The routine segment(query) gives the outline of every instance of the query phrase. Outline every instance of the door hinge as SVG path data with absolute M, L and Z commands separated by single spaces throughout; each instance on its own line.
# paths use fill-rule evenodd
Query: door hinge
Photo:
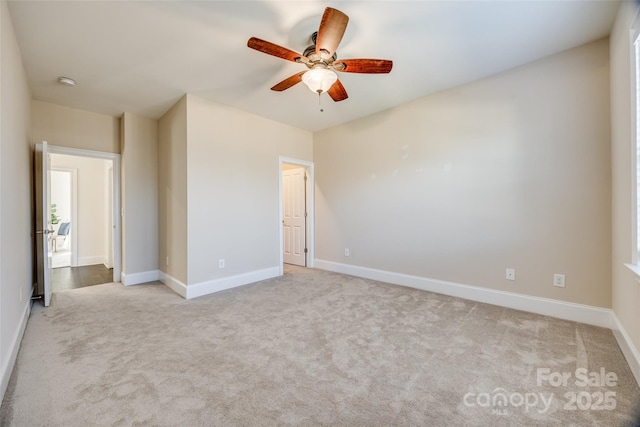
M 306 217 L 307 219 L 308 214 L 306 211 L 304 214 L 305 219 Z
M 304 248 L 304 252 L 305 254 L 308 253 L 308 249 L 306 248 Z
M 305 172 L 304 176 L 304 180 L 307 181 L 307 176 Z

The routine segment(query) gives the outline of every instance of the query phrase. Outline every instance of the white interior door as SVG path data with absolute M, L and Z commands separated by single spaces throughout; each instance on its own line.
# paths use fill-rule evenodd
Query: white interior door
M 37 295 L 42 297 L 45 306 L 49 306 L 51 299 L 51 276 L 52 260 L 51 239 L 53 236 L 53 228 L 50 222 L 51 217 L 50 210 L 50 181 L 49 177 L 50 169 L 50 159 L 47 148 L 47 143 L 44 142 L 40 144 L 36 144 L 35 153 L 35 175 L 34 179 L 35 183 L 36 233 L 36 245 Z
M 306 266 L 306 184 L 306 170 L 303 166 L 298 168 L 283 170 L 283 261 L 287 263 L 302 266 Z

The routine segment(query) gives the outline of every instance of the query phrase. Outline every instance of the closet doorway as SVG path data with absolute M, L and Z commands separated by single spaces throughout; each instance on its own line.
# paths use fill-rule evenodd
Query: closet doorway
M 296 159 L 281 157 L 279 163 L 279 174 L 280 240 L 280 274 L 284 273 L 284 263 L 306 267 L 314 267 L 314 182 L 313 163 Z

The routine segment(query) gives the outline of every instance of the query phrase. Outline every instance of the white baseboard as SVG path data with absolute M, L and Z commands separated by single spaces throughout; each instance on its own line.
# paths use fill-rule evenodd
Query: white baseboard
M 640 384 L 640 353 L 614 312 L 612 312 L 612 328 L 611 328 L 623 354 L 639 386 Z
M 158 280 L 164 284 L 176 293 L 184 298 L 187 298 L 187 286 L 180 281 L 162 271 L 158 271 Z
M 78 257 L 78 262 L 77 266 L 83 266 L 101 264 L 106 264 L 107 262 L 106 258 L 103 256 L 91 256 L 87 257 Z
M 2 377 L 0 387 L 0 402 L 2 402 L 9 383 L 10 379 L 17 357 L 20 346 L 31 310 L 31 301 L 28 300 L 22 318 L 11 343 L 11 351 L 6 361 L 2 367 Z
M 233 276 L 193 284 L 188 286 L 176 279 L 165 273 L 160 270 L 158 280 L 162 282 L 179 295 L 186 299 L 190 299 L 233 288 L 280 276 L 280 271 L 279 266 L 265 269 Z
M 519 310 L 607 328 L 612 328 L 612 310 L 608 309 L 544 298 L 497 290 L 410 275 L 321 260 L 316 259 L 316 268 L 419 289 L 432 292 Z
M 150 271 L 136 273 L 131 273 L 127 274 L 123 272 L 121 274 L 121 283 L 126 286 L 128 286 L 157 281 L 159 280 L 159 270 L 154 270 Z
M 241 286 L 276 277 L 280 275 L 280 271 L 279 267 L 266 268 L 268 269 L 259 270 L 238 275 L 216 279 L 187 286 L 187 299 L 194 298 L 229 289 Z

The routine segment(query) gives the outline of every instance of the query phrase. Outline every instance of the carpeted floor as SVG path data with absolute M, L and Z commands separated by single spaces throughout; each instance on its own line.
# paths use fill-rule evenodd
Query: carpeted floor
M 443 426 L 632 425 L 640 392 L 610 330 L 318 270 L 288 267 L 283 277 L 188 301 L 158 283 L 131 287 L 109 284 L 55 293 L 51 308 L 34 306 L 10 384 L 0 411 L 1 426 L 75 426 L 100 425 L 206 426 L 329 425 L 367 426 L 398 425 Z

